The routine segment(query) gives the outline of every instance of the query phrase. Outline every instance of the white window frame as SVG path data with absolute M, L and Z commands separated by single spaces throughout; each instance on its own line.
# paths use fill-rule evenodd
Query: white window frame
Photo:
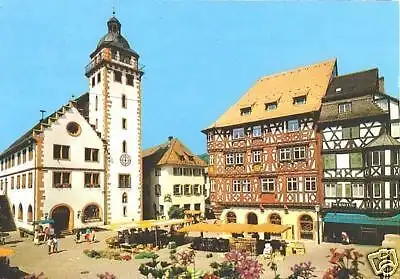
M 334 183 L 325 183 L 324 185 L 325 193 L 325 197 L 336 197 L 336 193 L 337 185 Z
M 364 196 L 364 187 L 365 187 L 363 183 L 353 183 L 352 186 L 352 196 L 356 198 L 363 198 Z
M 182 185 L 178 184 L 174 184 L 173 187 L 173 196 L 181 196 L 182 194 Z M 177 188 L 179 189 L 178 193 L 175 193 L 175 189 Z
M 233 192 L 238 193 L 236 192 L 241 192 L 241 181 L 239 180 L 233 180 L 233 186 L 232 188 Z
M 193 194 L 197 196 L 201 195 L 201 185 L 199 184 L 194 184 L 193 187 Z
M 298 178 L 288 178 L 287 181 L 287 191 L 290 192 L 296 192 L 300 189 L 299 188 Z
M 235 164 L 243 164 L 244 162 L 244 157 L 243 153 L 235 153 Z
M 252 136 L 255 137 L 261 137 L 262 135 L 262 126 L 258 125 L 260 126 L 254 126 L 252 130 Z
M 243 180 L 242 183 L 242 191 L 245 192 L 250 192 L 251 190 L 251 185 L 250 180 Z
M 351 112 L 352 108 L 352 106 L 351 102 L 345 102 L 347 103 L 342 103 L 338 104 L 338 112 L 341 113 Z
M 279 157 L 280 161 L 287 161 L 291 160 L 291 148 L 280 148 L 279 151 Z
M 277 109 L 278 104 L 276 103 L 278 102 L 272 102 L 270 103 L 266 103 L 265 106 L 265 110 L 270 111 Z
M 235 155 L 230 153 L 228 154 L 226 154 L 226 165 L 233 165 L 235 162 Z
M 211 154 L 209 156 L 209 165 L 214 165 L 214 156 L 215 155 Z
M 276 182 L 275 178 L 262 178 L 261 180 L 261 184 L 262 192 L 267 193 L 271 193 L 275 192 L 275 184 Z
M 261 150 L 257 150 L 252 152 L 253 154 L 252 153 L 253 157 L 252 155 L 253 161 L 253 163 L 259 163 L 263 160 L 261 159 L 262 157 L 262 152 Z
M 293 147 L 293 158 L 294 160 L 298 160 L 305 159 L 306 157 L 306 147 L 304 146 L 295 146 L 297 147 Z M 299 156 L 300 157 L 296 157 L 296 152 L 298 152 Z
M 207 141 L 210 142 L 214 141 L 214 134 L 211 132 L 210 131 L 207 135 Z
M 210 192 L 215 192 L 215 180 L 210 180 Z
M 287 126 L 287 130 L 288 132 L 292 132 L 299 131 L 300 129 L 300 124 L 298 119 L 291 119 L 293 120 L 289 120 L 286 122 Z M 293 124 L 297 123 L 296 124 L 296 125 Z
M 235 128 L 234 130 L 233 128 L 232 137 L 234 139 L 239 139 L 244 137 L 245 135 L 244 128 Z
M 400 196 L 400 183 L 398 182 L 396 182 L 395 185 L 395 192 L 393 194 L 393 198 L 399 198 Z
M 316 192 L 317 190 L 317 184 L 316 177 L 306 177 L 305 180 L 305 191 L 308 192 Z
M 372 183 L 373 198 L 381 198 L 382 196 L 382 182 L 376 182 Z M 375 190 L 375 185 L 379 185 L 379 194 L 378 196 Z
M 374 166 L 380 166 L 381 164 L 381 152 L 379 151 L 372 151 L 371 154 L 371 165 Z M 378 160 L 378 163 L 376 164 L 374 164 L 374 157 L 375 157 L 377 156 Z M 375 156 L 374 155 L 375 153 Z

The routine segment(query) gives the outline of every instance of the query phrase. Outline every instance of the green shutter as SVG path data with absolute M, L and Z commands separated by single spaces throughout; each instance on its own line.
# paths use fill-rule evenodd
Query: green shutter
M 360 136 L 360 131 L 359 126 L 354 126 L 356 127 L 351 127 L 351 137 L 354 138 L 359 138 Z
M 342 197 L 342 183 L 341 185 L 340 183 L 336 185 L 336 196 L 338 197 Z
M 342 128 L 342 139 L 350 139 L 351 137 L 351 133 L 350 135 L 351 131 L 351 128 Z
M 363 166 L 363 161 L 362 154 L 360 153 L 350 153 L 350 167 L 353 168 L 362 168 Z
M 336 167 L 336 155 L 334 154 L 325 154 L 327 155 L 323 155 L 323 160 L 324 168 L 327 169 L 335 169 Z
M 351 197 L 351 185 L 350 183 L 346 183 L 345 186 L 345 197 Z

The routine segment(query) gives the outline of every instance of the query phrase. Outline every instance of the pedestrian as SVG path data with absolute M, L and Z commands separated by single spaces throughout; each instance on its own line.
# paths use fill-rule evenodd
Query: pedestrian
M 45 241 L 47 241 L 49 238 L 49 227 L 46 226 L 44 230 L 44 235 L 45 233 L 44 240 Z
M 52 251 L 52 245 L 53 243 L 51 239 L 49 237 L 46 242 L 48 249 L 48 254 L 50 255 Z
M 96 238 L 95 237 L 95 231 L 93 228 L 91 232 L 93 234 L 91 235 L 92 237 L 91 241 L 94 242 L 95 242 Z
M 80 242 L 81 233 L 79 229 L 77 229 L 76 237 L 76 241 L 75 239 L 76 243 L 78 243 Z
M 58 240 L 54 235 L 53 242 L 53 251 L 54 253 L 58 253 Z

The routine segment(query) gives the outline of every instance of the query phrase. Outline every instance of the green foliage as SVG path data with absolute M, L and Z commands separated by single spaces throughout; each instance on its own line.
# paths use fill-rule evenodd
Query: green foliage
M 176 207 L 177 206 L 172 206 L 169 208 L 168 215 L 170 219 L 183 219 L 185 215 L 184 212 L 184 208 Z
M 135 259 L 143 259 L 147 258 L 152 259 L 158 258 L 159 256 L 153 252 L 142 252 L 135 256 Z

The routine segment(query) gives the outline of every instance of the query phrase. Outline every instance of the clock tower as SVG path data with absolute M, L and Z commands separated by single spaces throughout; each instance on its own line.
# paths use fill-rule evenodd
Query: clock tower
M 91 62 L 86 66 L 85 74 L 89 81 L 89 121 L 101 135 L 104 143 L 105 160 L 104 191 L 104 220 L 106 224 L 134 220 L 142 220 L 142 171 L 141 148 L 141 78 L 143 74 L 138 67 L 139 54 L 131 48 L 128 42 L 121 34 L 121 25 L 114 14 L 107 22 L 108 32 L 99 41 L 96 48 L 90 56 Z

